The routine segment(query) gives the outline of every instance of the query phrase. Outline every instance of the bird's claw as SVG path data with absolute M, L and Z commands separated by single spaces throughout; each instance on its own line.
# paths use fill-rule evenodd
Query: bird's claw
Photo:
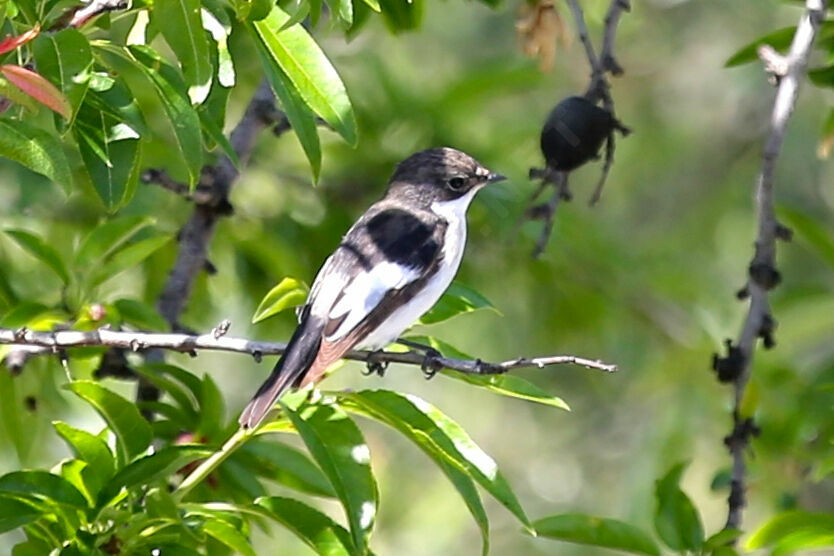
M 369 376 L 375 374 L 383 378 L 386 372 L 389 362 L 381 360 L 380 357 L 383 352 L 379 350 L 369 354 L 366 360 L 366 370 L 362 371 L 362 375 Z
M 441 368 L 438 360 L 443 356 L 439 351 L 433 348 L 425 348 L 424 359 L 421 365 L 421 370 L 426 380 L 433 378 Z

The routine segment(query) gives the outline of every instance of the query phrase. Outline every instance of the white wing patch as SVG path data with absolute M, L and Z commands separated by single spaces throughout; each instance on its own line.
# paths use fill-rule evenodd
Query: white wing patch
M 344 293 L 340 300 L 333 306 L 328 315 L 328 319 L 337 319 L 345 317 L 343 321 L 335 332 L 327 337 L 327 341 L 334 341 L 346 335 L 373 311 L 388 291 L 402 288 L 419 277 L 421 272 L 417 269 L 390 262 L 385 262 L 377 265 L 368 271 L 356 275 L 353 279 L 344 289 Z

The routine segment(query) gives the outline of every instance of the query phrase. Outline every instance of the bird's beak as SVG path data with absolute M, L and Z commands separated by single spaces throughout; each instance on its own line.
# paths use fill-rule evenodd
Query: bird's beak
M 487 179 L 487 183 L 493 183 L 502 181 L 506 179 L 506 176 L 496 173 L 490 173 Z

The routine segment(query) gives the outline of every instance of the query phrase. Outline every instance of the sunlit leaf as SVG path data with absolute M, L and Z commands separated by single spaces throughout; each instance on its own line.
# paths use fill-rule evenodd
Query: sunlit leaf
M 105 421 L 116 437 L 117 450 L 120 466 L 124 465 L 145 452 L 152 439 L 151 429 L 147 421 L 142 417 L 134 404 L 97 383 L 90 381 L 76 381 L 66 385 L 66 388 L 74 393 L 91 405 Z
M 0 155 L 19 163 L 34 171 L 43 175 L 55 182 L 68 193 L 72 183 L 71 170 L 64 154 L 61 142 L 45 131 L 24 122 L 0 119 Z
M 324 556 L 348 556 L 356 553 L 349 532 L 326 515 L 315 509 L 296 500 L 275 496 L 256 499 L 255 503 L 269 512 L 273 518 L 295 534 L 318 554 Z
M 421 324 L 432 324 L 444 321 L 460 314 L 471 312 L 480 309 L 489 309 L 500 314 L 493 304 L 481 294 L 473 289 L 458 282 L 453 282 L 434 306 L 419 319 Z
M 802 550 L 834 546 L 834 513 L 813 513 L 801 511 L 789 511 L 778 514 L 758 528 L 747 541 L 746 548 L 752 550 L 768 547 L 772 550 L 771 554 L 777 556 L 796 552 Z
M 151 306 L 141 301 L 130 299 L 118 299 L 114 304 L 123 322 L 128 323 L 139 329 L 160 332 L 166 331 L 169 327 L 167 321 Z
M 210 11 L 205 8 L 201 8 L 201 18 L 203 27 L 210 33 L 216 44 L 218 61 L 217 74 L 217 79 L 221 86 L 226 87 L 234 87 L 236 79 L 234 64 L 227 44 L 229 36 L 231 32 L 231 27 L 228 23 L 224 24 Z
M 282 409 L 290 419 L 313 457 L 330 481 L 345 509 L 354 544 L 362 554 L 366 551 L 368 540 L 375 521 L 378 502 L 378 492 L 370 464 L 370 452 L 358 427 L 343 411 L 334 406 L 315 405 L 303 407 L 297 412 L 282 404 Z
M 287 117 L 295 134 L 299 141 L 311 166 L 314 181 L 318 180 L 321 164 L 321 150 L 315 116 L 299 94 L 297 90 L 270 52 L 268 45 L 258 40 L 257 46 L 267 78 Z
M 383 390 L 365 390 L 358 392 L 344 393 L 343 398 L 357 405 L 359 409 L 368 412 L 371 416 L 384 422 L 404 433 L 431 456 L 434 449 L 424 441 L 429 440 L 442 451 L 443 455 L 469 474 L 472 478 L 511 512 L 528 530 L 533 529 L 515 494 L 501 473 L 495 461 L 473 441 L 462 427 L 435 407 L 419 397 L 411 395 L 402 395 L 395 392 Z
M 256 323 L 264 320 L 286 309 L 295 307 L 303 304 L 306 299 L 309 289 L 306 284 L 294 278 L 289 277 L 285 277 L 276 286 L 272 288 L 262 300 L 255 312 L 252 318 L 252 323 Z
M 357 142 L 356 122 L 351 104 L 344 86 L 335 69 L 313 39 L 300 24 L 279 32 L 285 22 L 289 19 L 289 15 L 276 6 L 265 19 L 254 23 L 254 27 L 269 55 L 281 68 L 303 100 L 352 146 Z
M 581 514 L 564 514 L 547 517 L 537 520 L 533 524 L 537 535 L 580 544 L 603 547 L 631 553 L 653 556 L 659 556 L 660 552 L 658 547 L 650 536 L 637 527 L 621 521 Z
M 57 274 L 65 284 L 71 280 L 66 265 L 66 264 L 57 250 L 35 234 L 22 230 L 3 230 L 9 236 L 21 247 L 30 254 L 42 262 Z
M 208 43 L 203 27 L 203 21 L 201 15 L 201 5 L 199 0 L 155 0 L 153 7 L 153 22 L 161 31 L 166 41 L 176 55 L 182 67 L 186 83 L 190 86 L 188 92 L 191 101 L 196 104 L 201 103 L 208 95 L 212 79 L 213 69 L 210 61 Z

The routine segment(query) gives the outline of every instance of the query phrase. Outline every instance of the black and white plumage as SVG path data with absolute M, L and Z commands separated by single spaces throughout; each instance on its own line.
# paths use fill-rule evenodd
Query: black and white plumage
M 435 148 L 416 153 L 399 164 L 390 180 L 385 197 L 370 207 L 349 230 L 338 247 L 319 270 L 306 303 L 299 315 L 299 323 L 282 357 L 241 415 L 239 422 L 245 429 L 257 426 L 281 394 L 291 387 L 302 387 L 321 378 L 328 367 L 353 348 L 376 350 L 389 344 L 433 306 L 452 281 L 460 264 L 466 242 L 466 211 L 475 194 L 485 185 L 504 178 L 489 171 L 467 154 L 451 148 Z

